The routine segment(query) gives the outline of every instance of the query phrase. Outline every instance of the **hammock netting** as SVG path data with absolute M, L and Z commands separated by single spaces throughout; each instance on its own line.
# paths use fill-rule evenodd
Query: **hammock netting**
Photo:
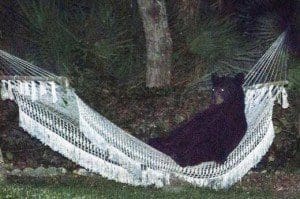
M 218 164 L 214 162 L 205 162 L 195 166 L 181 167 L 168 156 L 139 140 L 117 126 L 91 108 L 80 99 L 72 88 L 68 87 L 66 78 L 57 76 L 0 49 L 0 63 L 1 95 L 3 100 L 7 99 L 14 100 L 19 108 L 19 124 L 23 129 L 46 145 L 88 170 L 99 174 L 112 180 L 133 185 L 154 185 L 158 187 L 170 184 L 170 179 L 175 178 L 189 182 L 195 185 L 216 188 L 227 188 L 239 180 L 253 167 L 257 164 L 270 147 L 274 137 L 274 132 L 272 120 L 273 105 L 277 99 L 284 109 L 288 107 L 286 91 L 284 87 L 286 83 L 287 57 L 285 42 L 286 33 L 284 31 L 252 68 L 247 75 L 243 86 L 245 94 L 245 113 L 248 125 L 247 132 L 239 144 L 230 154 L 224 164 Z

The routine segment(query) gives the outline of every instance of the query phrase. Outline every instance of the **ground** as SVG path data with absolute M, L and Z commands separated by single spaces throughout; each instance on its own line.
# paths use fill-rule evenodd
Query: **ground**
M 92 177 L 88 177 L 73 175 L 67 175 L 62 177 L 42 179 L 32 178 L 28 178 L 24 179 L 20 178 L 8 178 L 6 182 L 1 182 L 0 191 L 0 198 L 57 198 L 299 198 L 300 194 L 300 183 L 300 174 L 290 174 L 284 173 L 270 174 L 252 173 L 245 177 L 241 181 L 231 188 L 227 190 L 213 190 L 200 188 L 186 185 L 184 186 L 166 187 L 158 189 L 154 187 L 135 187 L 107 180 L 96 176 Z
M 242 190 L 247 191 L 254 189 L 258 192 L 270 191 L 273 195 L 274 197 L 281 198 L 299 198 L 300 196 L 300 174 L 298 173 L 281 171 L 281 172 L 266 173 L 250 172 L 241 182 L 236 184 L 235 187 L 241 188 Z

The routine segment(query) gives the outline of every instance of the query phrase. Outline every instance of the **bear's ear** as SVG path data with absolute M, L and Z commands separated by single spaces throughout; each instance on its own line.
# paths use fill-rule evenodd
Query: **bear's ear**
M 243 73 L 239 73 L 234 77 L 236 82 L 240 85 L 242 85 L 244 82 L 244 74 Z
M 212 73 L 211 75 L 211 79 L 213 86 L 217 85 L 219 81 L 219 78 L 216 73 Z

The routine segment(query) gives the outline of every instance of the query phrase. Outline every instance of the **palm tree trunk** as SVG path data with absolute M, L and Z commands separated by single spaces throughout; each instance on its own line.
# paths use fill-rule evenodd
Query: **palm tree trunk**
M 146 86 L 149 87 L 163 87 L 169 85 L 171 80 L 171 62 L 172 46 L 172 42 L 170 34 L 168 25 L 166 9 L 164 0 L 138 0 L 139 10 L 143 23 L 146 41 L 147 57 L 147 63 Z
M 3 158 L 2 152 L 0 147 L 0 163 L 4 163 Z
M 0 182 L 4 180 L 5 178 L 5 173 L 4 164 L 2 152 L 0 147 Z

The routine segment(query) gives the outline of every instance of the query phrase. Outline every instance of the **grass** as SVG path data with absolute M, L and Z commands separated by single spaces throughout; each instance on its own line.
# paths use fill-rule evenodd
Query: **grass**
M 98 177 L 94 178 L 88 177 L 81 177 L 72 175 L 58 178 L 47 179 L 9 179 L 5 182 L 0 182 L 0 198 L 135 198 L 193 198 L 207 198 L 205 199 L 214 198 L 273 198 L 271 192 L 245 191 L 239 188 L 232 188 L 228 190 L 221 190 L 219 191 L 206 189 L 189 186 L 171 187 L 167 187 L 159 189 L 152 187 L 135 187 L 103 179 Z

